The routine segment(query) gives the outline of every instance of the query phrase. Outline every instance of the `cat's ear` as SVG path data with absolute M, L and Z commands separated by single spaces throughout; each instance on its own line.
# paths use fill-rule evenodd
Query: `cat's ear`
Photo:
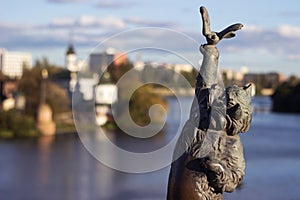
M 255 85 L 253 83 L 249 83 L 244 86 L 243 87 L 243 88 L 249 95 L 253 97 L 254 95 L 255 97 Z

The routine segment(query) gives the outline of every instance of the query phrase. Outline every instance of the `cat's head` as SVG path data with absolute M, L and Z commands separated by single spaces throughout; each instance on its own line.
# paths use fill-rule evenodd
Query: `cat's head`
M 226 113 L 230 123 L 229 124 L 227 128 L 227 133 L 230 135 L 235 135 L 241 132 L 245 132 L 249 130 L 252 117 L 251 101 L 252 93 L 252 85 L 251 83 L 242 87 L 236 86 L 238 85 L 233 85 L 226 88 L 226 92 L 227 108 Z

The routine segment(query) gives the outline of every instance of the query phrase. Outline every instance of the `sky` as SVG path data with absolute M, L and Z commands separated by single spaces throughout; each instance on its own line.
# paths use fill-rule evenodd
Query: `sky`
M 31 53 L 34 60 L 46 57 L 52 63 L 63 66 L 66 49 L 70 42 L 74 44 L 78 59 L 87 59 L 90 52 L 99 51 L 112 46 L 117 51 L 126 51 L 133 61 L 138 53 L 140 59 L 147 61 L 167 62 L 171 63 L 184 62 L 195 63 L 203 57 L 198 50 L 199 45 L 205 43 L 204 39 L 201 33 L 202 26 L 199 11 L 199 6 L 205 6 L 209 12 L 212 30 L 219 31 L 231 24 L 239 22 L 244 25 L 243 29 L 237 32 L 237 37 L 223 41 L 219 44 L 220 56 L 219 68 L 227 68 L 238 70 L 245 65 L 252 72 L 280 72 L 288 76 L 294 74 L 300 76 L 300 8 L 296 0 L 279 1 L 275 0 L 257 0 L 247 1 L 229 0 L 225 1 L 215 0 L 180 0 L 75 0 L 10 0 L 1 2 L 0 13 L 0 48 L 4 48 L 10 51 L 23 51 Z

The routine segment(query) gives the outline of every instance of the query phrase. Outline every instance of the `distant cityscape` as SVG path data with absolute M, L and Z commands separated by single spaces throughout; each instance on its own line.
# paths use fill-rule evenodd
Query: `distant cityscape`
M 75 49 L 71 43 L 67 48 L 65 66 L 71 73 L 71 78 L 69 88 L 73 91 L 77 81 L 76 82 L 77 77 L 73 76 L 78 72 L 89 72 L 93 74 L 99 74 L 104 72 L 108 65 L 112 63 L 117 66 L 121 66 L 121 64 L 128 61 L 126 53 L 118 52 L 112 48 L 108 49 L 104 52 L 90 54 L 88 62 L 77 59 Z M 234 83 L 239 84 L 245 84 L 248 82 L 253 82 L 256 87 L 256 95 L 271 95 L 276 87 L 286 79 L 284 75 L 278 72 L 260 73 L 249 73 L 247 67 L 242 67 L 240 71 L 236 71 L 231 69 L 225 69 L 221 67 L 220 71 L 225 85 Z M 0 49 L 0 70 L 3 75 L 9 77 L 11 80 L 4 82 L 1 83 L 1 94 L 8 98 L 12 95 L 8 92 L 14 88 L 11 79 L 12 80 L 22 78 L 24 68 L 30 69 L 33 67 L 31 54 L 27 52 L 18 52 L 8 51 L 4 49 Z M 189 64 L 173 64 L 167 63 L 147 62 L 142 61 L 139 57 L 133 63 L 134 67 L 137 71 L 141 71 L 148 66 L 170 70 L 175 74 L 183 72 L 190 73 L 194 70 L 193 66 Z
M 62 127 L 68 126 L 74 128 L 70 103 L 73 93 L 78 89 L 80 93 L 82 101 L 91 102 L 94 100 L 95 108 L 95 119 L 97 124 L 101 126 L 113 120 L 111 105 L 116 104 L 120 104 L 120 108 L 124 107 L 123 103 L 129 98 L 126 92 L 128 85 L 153 83 L 146 92 L 152 91 L 147 100 L 153 98 L 158 102 L 163 103 L 163 97 L 172 95 L 193 96 L 198 72 L 191 64 L 147 62 L 143 61 L 139 55 L 134 61 L 129 60 L 126 53 L 110 48 L 105 51 L 90 54 L 88 61 L 81 60 L 77 58 L 76 50 L 72 44 L 68 44 L 65 53 L 65 66 L 61 66 L 51 65 L 47 59 L 33 63 L 31 54 L 27 52 L 13 52 L 2 49 L 0 51 L 0 93 L 1 91 L 0 111 L 16 110 L 29 115 L 37 120 L 36 116 L 44 116 L 38 113 L 43 102 L 52 104 L 44 112 L 52 113 L 51 107 L 56 107 L 52 115 L 57 117 L 55 123 Z M 273 95 L 275 91 L 286 79 L 284 75 L 278 72 L 260 73 L 249 73 L 248 67 L 243 67 L 238 71 L 227 69 L 221 67 L 219 78 L 223 80 L 224 86 L 235 84 L 242 86 L 250 82 L 254 85 L 253 95 L 262 96 L 269 96 Z M 58 72 L 60 78 L 51 78 L 48 84 L 55 90 L 51 92 L 45 85 L 45 81 L 49 76 L 47 70 Z M 117 84 L 118 80 L 129 70 L 133 70 L 135 75 L 126 82 L 120 85 Z M 136 112 L 136 119 L 141 119 L 142 113 Z M 48 123 L 53 124 L 52 118 L 50 116 Z M 51 135 L 55 133 L 55 126 L 53 126 Z M 61 112 L 69 113 L 62 115 L 56 115 Z M 47 95 L 53 98 L 46 101 Z M 141 123 L 147 122 L 146 117 Z M 58 116 L 63 116 L 63 119 L 57 118 Z M 121 109 L 120 116 L 124 112 Z M 143 101 L 139 103 L 147 103 Z

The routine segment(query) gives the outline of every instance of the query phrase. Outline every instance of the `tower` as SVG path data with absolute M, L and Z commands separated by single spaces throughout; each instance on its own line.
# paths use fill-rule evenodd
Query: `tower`
M 76 54 L 74 48 L 72 44 L 69 44 L 69 45 L 66 52 L 65 63 L 67 69 L 71 72 L 75 72 L 79 71 L 78 68 L 76 61 L 77 57 L 76 59 Z
M 77 73 L 80 69 L 79 70 L 79 65 L 78 65 L 75 51 L 73 45 L 70 43 L 67 49 L 66 53 L 65 62 L 66 68 L 70 71 L 70 75 L 69 90 L 74 93 L 77 82 Z

